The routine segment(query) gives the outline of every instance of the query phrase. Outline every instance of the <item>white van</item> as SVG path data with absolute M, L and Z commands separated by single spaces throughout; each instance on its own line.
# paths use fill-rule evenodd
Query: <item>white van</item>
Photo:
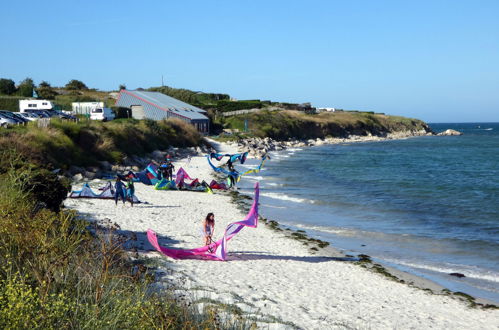
M 90 118 L 92 120 L 96 120 L 107 121 L 115 119 L 115 115 L 111 109 L 107 108 L 103 107 L 105 108 L 97 108 L 91 109 Z

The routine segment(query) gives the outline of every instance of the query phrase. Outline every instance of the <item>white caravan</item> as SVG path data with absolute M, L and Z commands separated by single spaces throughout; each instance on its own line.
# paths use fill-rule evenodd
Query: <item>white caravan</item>
M 90 119 L 93 120 L 107 121 L 115 119 L 115 115 L 112 109 L 103 107 L 104 108 L 98 108 L 92 109 L 90 115 Z
M 92 110 L 98 108 L 104 108 L 104 102 L 73 102 L 72 104 L 72 108 L 73 114 L 90 115 Z
M 20 112 L 24 113 L 28 110 L 43 110 L 50 111 L 54 109 L 54 105 L 53 102 L 46 100 L 37 100 L 33 99 L 31 100 L 27 99 L 29 100 L 19 100 L 19 108 Z

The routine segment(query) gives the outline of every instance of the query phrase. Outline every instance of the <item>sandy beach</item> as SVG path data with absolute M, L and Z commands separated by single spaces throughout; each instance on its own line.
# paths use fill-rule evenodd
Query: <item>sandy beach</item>
M 309 246 L 286 236 L 284 232 L 275 231 L 261 222 L 257 229 L 246 228 L 228 243 L 229 256 L 227 261 L 174 260 L 158 254 L 147 241 L 145 234 L 148 229 L 156 231 L 162 245 L 179 248 L 194 248 L 204 245 L 201 230 L 202 221 L 208 212 L 214 212 L 216 221 L 215 237 L 219 238 L 227 224 L 244 218 L 245 213 L 232 202 L 229 194 L 216 192 L 212 194 L 184 191 L 157 191 L 151 186 L 136 183 L 136 194 L 141 201 L 147 202 L 133 207 L 114 204 L 111 200 L 67 199 L 65 205 L 95 220 L 109 220 L 119 225 L 122 230 L 137 233 L 139 254 L 156 259 L 165 270 L 162 281 L 169 282 L 174 281 L 190 294 L 189 299 L 205 303 L 209 301 L 237 305 L 246 316 L 257 318 L 259 327 L 274 329 L 298 327 L 308 329 L 350 328 L 395 329 L 499 329 L 499 311 L 470 308 L 466 302 L 443 294 L 433 294 L 421 289 L 391 280 L 383 275 L 365 269 L 349 261 L 342 261 L 333 249 L 328 248 L 312 253 Z M 209 182 L 214 176 L 204 157 L 196 156 L 189 161 L 181 159 L 175 163 L 176 168 L 183 167 L 191 177 L 203 179 Z M 94 181 L 93 186 L 103 185 L 102 181 Z

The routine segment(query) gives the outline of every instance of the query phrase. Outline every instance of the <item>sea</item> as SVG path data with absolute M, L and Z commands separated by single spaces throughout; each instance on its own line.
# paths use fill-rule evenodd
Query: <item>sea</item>
M 273 153 L 261 172 L 244 177 L 239 186 L 242 193 L 251 194 L 254 182 L 259 180 L 261 188 L 260 214 L 291 228 L 304 230 L 311 236 L 327 241 L 348 255 L 367 254 L 374 260 L 430 280 L 453 291 L 458 291 L 499 303 L 499 123 L 436 123 L 429 126 L 437 133 L 451 128 L 462 132 L 463 136 L 427 136 L 376 142 L 349 143 L 289 149 Z M 239 166 L 239 170 L 254 167 L 257 160 Z M 460 273 L 466 276 L 459 278 L 448 274 Z

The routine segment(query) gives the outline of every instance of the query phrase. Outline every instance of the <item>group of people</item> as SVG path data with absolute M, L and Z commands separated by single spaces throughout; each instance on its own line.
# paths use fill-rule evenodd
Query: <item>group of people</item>
M 128 177 L 125 182 L 126 182 L 126 185 L 123 181 L 121 176 L 117 176 L 114 186 L 115 190 L 115 194 L 114 197 L 116 206 L 120 197 L 125 205 L 127 198 L 130 202 L 132 207 L 133 207 L 133 199 L 135 191 L 134 183 L 132 177 Z
M 160 164 L 159 169 L 158 167 L 158 179 L 162 179 L 159 176 L 159 175 L 163 178 L 168 179 L 166 180 L 172 181 L 173 179 L 173 174 L 175 167 L 171 161 L 171 160 L 167 155 L 166 161 Z
M 118 175 L 114 184 L 115 192 L 114 198 L 116 206 L 120 197 L 125 205 L 127 199 L 133 208 L 133 199 L 135 191 L 133 176 L 128 176 L 126 179 L 119 175 Z M 205 241 L 205 245 L 209 245 L 213 243 L 212 237 L 213 237 L 215 221 L 213 213 L 209 213 L 203 221 L 203 233 Z M 162 177 L 168 180 L 173 180 L 173 172 L 175 168 L 170 158 L 167 155 L 166 161 L 159 166 L 158 173 Z M 235 171 L 232 162 L 230 160 L 227 164 L 230 171 Z

